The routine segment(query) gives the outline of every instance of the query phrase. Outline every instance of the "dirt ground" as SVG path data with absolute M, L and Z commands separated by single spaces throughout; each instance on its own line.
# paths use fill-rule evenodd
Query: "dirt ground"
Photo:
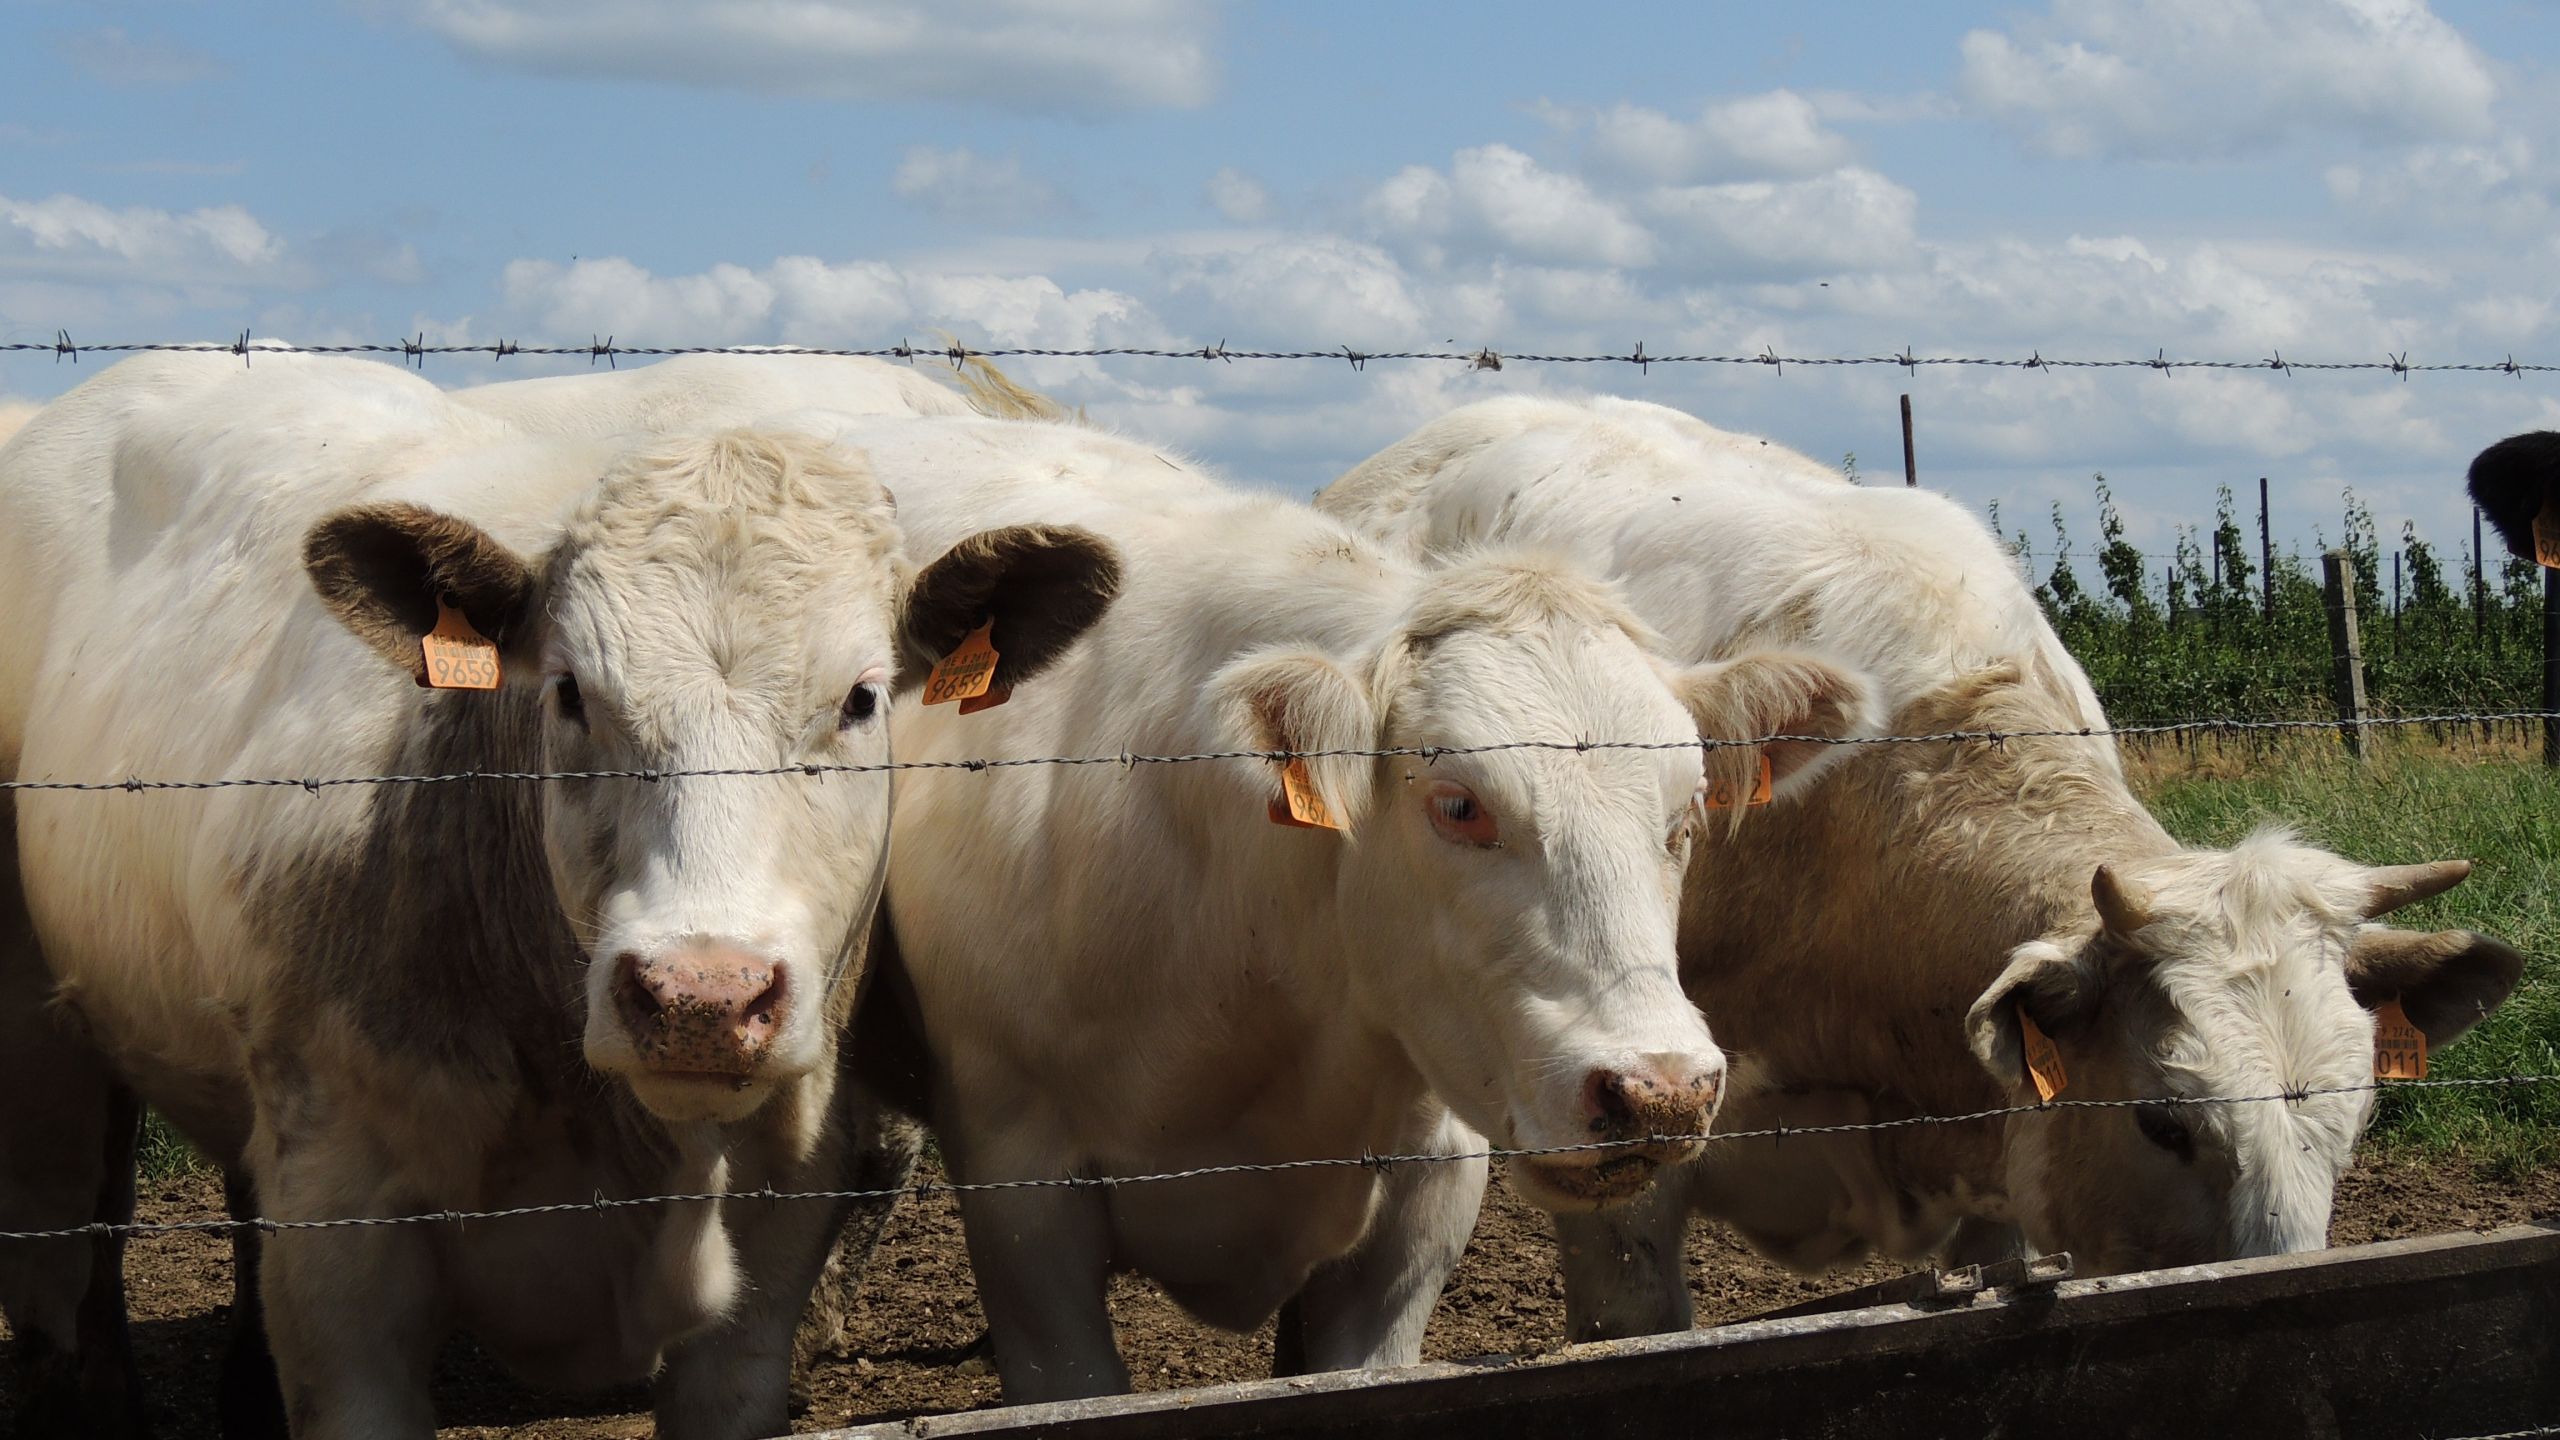
M 998 1384 L 982 1363 L 962 1360 L 981 1323 L 952 1200 L 936 1196 L 903 1206 L 892 1218 L 855 1306 L 846 1343 L 804 1377 L 810 1403 L 794 1424 L 804 1430 L 997 1404 Z M 159 1433 L 174 1440 L 213 1435 L 213 1384 L 230 1294 L 227 1244 L 211 1237 L 181 1236 L 135 1242 L 127 1266 L 137 1332 Z M 1432 1321 L 1426 1349 L 1431 1359 L 1545 1351 L 1561 1343 L 1564 1300 L 1545 1218 L 1497 1183 L 1471 1244 Z M 2484 1179 L 2458 1167 L 2368 1157 L 2346 1178 L 2340 1193 L 2333 1243 L 2348 1244 L 2454 1230 L 2476 1230 L 2560 1214 L 2560 1173 L 2541 1172 L 2512 1183 Z M 529 1392 L 458 1341 L 441 1360 L 437 1396 L 447 1438 L 517 1435 L 549 1440 L 647 1436 L 646 1396 L 636 1390 L 581 1398 Z M 1141 1281 L 1122 1280 L 1112 1297 L 1123 1349 L 1139 1389 L 1168 1389 L 1267 1375 L 1270 1335 L 1235 1336 L 1194 1323 Z M 1887 1277 L 1899 1267 L 1876 1265 L 1808 1281 L 1756 1259 L 1721 1230 L 1701 1225 L 1690 1232 L 1691 1286 L 1701 1325 L 1726 1322 Z M 147 1188 L 143 1218 L 174 1219 L 220 1214 L 220 1189 L 209 1177 L 191 1175 Z

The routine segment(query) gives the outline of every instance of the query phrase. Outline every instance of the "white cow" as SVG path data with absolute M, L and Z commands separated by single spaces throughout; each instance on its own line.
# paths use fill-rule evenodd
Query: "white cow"
M 902 773 L 888 902 L 932 1067 L 933 1116 L 954 1176 L 963 1182 L 1127 1175 L 1189 1167 L 1437 1151 L 1473 1143 L 1455 1117 L 1512 1147 L 1695 1134 L 1709 1120 L 1725 1066 L 1673 970 L 1674 906 L 1702 773 L 1699 736 L 1853 732 L 1871 721 L 1866 681 L 1802 655 L 1663 666 L 1613 590 L 1538 552 L 1492 551 L 1436 571 L 1392 558 L 1300 504 L 1240 494 L 1154 450 L 1070 424 L 924 419 L 852 427 L 838 438 L 867 452 L 920 544 L 1039 513 L 1107 535 L 1127 556 L 1128 585 L 1112 611 L 1038 691 L 976 714 L 902 706 L 897 723 L 912 759 L 1311 750 L 1306 782 L 1342 830 L 1274 824 L 1283 775 L 1259 760 Z M 1009 1401 L 1083 1395 L 1126 1386 L 1103 1299 L 1113 1269 L 1137 1269 L 1213 1324 L 1250 1329 L 1295 1296 L 1303 1328 L 1282 1345 L 1308 1369 L 1406 1362 L 1475 1213 L 1482 1163 L 1305 1169 L 1094 1189 L 1013 1188 L 963 1194 L 967 1234 Z M 1623 1200 L 1688 1142 L 1534 1160 L 1513 1171 L 1543 1205 L 1583 1209 Z M 1786 745 L 1772 757 L 1780 787 L 1792 791 L 1827 751 Z M 1757 769 L 1751 756 L 1717 751 L 1722 770 Z M 1580 739 L 1660 746 L 1575 752 Z M 1432 745 L 1455 753 L 1334 754 Z M 1523 740 L 1567 747 L 1471 750 Z
M 0 455 L 0 759 L 14 778 L 434 775 L 459 771 L 767 769 L 886 761 L 888 699 L 984 618 L 1023 678 L 1057 655 L 1110 601 L 1118 565 L 1107 544 L 1077 531 L 1023 527 L 959 536 L 919 573 L 907 563 L 890 501 L 859 456 L 780 428 L 617 440 L 539 436 L 380 364 L 261 356 L 253 369 L 198 356 L 130 360 L 46 408 Z M 787 775 L 646 781 L 475 783 L 16 796 L 0 1051 L 42 1049 L 26 975 L 49 964 L 61 1005 L 142 1094 L 285 1221 L 508 1207 L 628 1195 L 828 1186 L 858 1143 L 834 1099 L 885 857 L 890 797 L 878 778 Z M 782 1430 L 792 1330 L 837 1216 L 816 1205 L 739 1210 L 718 1202 L 479 1223 L 285 1230 L 270 1238 L 261 1288 L 287 1406 L 297 1435 L 430 1435 L 427 1371 L 440 1337 L 460 1325 L 529 1377 L 576 1386 L 657 1377 L 664 1433 L 738 1437 Z M 85 1074 L 0 1118 L 0 1229 L 39 1228 L 87 1219 L 98 1181 L 81 1111 L 106 1105 Z M 0 1278 L 13 1332 L 59 1354 L 81 1342 L 77 1252 L 10 1253 Z M 447 609 L 496 644 L 497 690 L 426 689 L 420 639 Z
M 1848 1136 L 1718 1145 L 1635 1207 L 1560 1223 L 1576 1339 L 1687 1327 L 1679 1234 L 1692 1209 L 1725 1219 L 1766 1254 L 1810 1271 L 1878 1250 L 1907 1260 L 1939 1249 L 1969 1220 L 1968 1246 L 1996 1246 L 2006 1225 L 2093 1273 L 2312 1248 L 2323 1244 L 2334 1185 L 2371 1106 L 2364 1092 L 2234 1107 L 2161 1103 L 2361 1085 L 2374 1073 L 2374 1007 L 2397 997 L 2435 1046 L 2449 1042 L 2506 997 L 2521 969 L 2516 952 L 2468 931 L 2412 935 L 2365 922 L 2462 880 L 2468 862 L 2369 869 L 2270 832 L 2227 851 L 2181 849 L 2128 791 L 2112 741 L 2051 734 L 2006 741 L 1862 745 L 1800 803 L 1698 846 L 1683 901 L 1680 952 L 1687 989 L 1740 1059 L 1720 1127 L 1741 1131 L 1972 1112 L 2035 1099 L 2020 1053 L 2023 1016 L 2060 1048 L 2066 1097 L 2150 1103 Z M 1878 675 L 1895 734 L 2104 728 L 2097 700 L 1992 536 L 1951 502 L 1915 490 L 1857 488 L 1800 456 L 1649 403 L 1516 397 L 1462 407 L 1359 466 L 1322 494 L 1319 506 L 1402 554 L 1459 563 L 1485 543 L 1546 543 L 1619 577 L 1637 611 L 1691 661 L 1767 646 L 1818 646 Z

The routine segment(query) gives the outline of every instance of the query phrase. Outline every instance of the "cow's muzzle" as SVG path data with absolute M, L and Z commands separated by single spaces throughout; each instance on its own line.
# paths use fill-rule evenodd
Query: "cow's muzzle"
M 612 1000 L 643 1070 L 661 1076 L 747 1081 L 755 1076 L 782 1033 L 790 998 L 787 976 L 780 965 L 735 949 L 699 946 L 649 958 L 629 951 L 616 957 Z

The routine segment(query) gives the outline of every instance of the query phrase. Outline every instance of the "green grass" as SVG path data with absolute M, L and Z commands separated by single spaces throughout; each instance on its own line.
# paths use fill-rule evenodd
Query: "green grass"
M 2468 857 L 2478 863 L 2471 879 L 2447 895 L 2394 914 L 2392 922 L 2412 927 L 2469 928 L 2499 937 L 2528 954 L 2526 978 L 2503 1008 L 2457 1043 L 2429 1058 L 2431 1079 L 2560 1072 L 2560 885 L 2560 773 L 2510 759 L 2462 759 L 2411 744 L 2378 746 L 2374 758 L 2359 766 L 2332 745 L 2294 745 L 2234 776 L 2162 770 L 2140 786 L 2158 817 L 2181 839 L 2193 844 L 2228 845 L 2261 824 L 2287 821 L 2311 841 L 2368 864 Z M 2465 1157 L 2494 1173 L 2513 1175 L 2560 1157 L 2560 1085 L 2500 1089 L 2385 1092 L 2371 1136 L 2382 1147 Z
M 138 1171 L 145 1181 L 157 1181 L 212 1170 L 211 1164 L 156 1111 L 146 1111 L 137 1156 Z

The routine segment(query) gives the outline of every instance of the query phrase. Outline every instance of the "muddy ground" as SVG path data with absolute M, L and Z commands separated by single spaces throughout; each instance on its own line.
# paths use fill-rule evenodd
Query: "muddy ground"
M 981 1364 L 955 1364 L 981 1327 L 954 1203 L 946 1196 L 905 1204 L 891 1220 L 854 1308 L 846 1343 L 804 1377 L 810 1404 L 794 1423 L 803 1430 L 995 1404 L 999 1387 Z M 216 1363 L 231 1291 L 226 1243 L 199 1235 L 136 1241 L 128 1269 L 141 1353 L 159 1433 L 174 1440 L 211 1436 Z M 1545 1219 L 1497 1183 L 1462 1265 L 1435 1312 L 1426 1348 L 1431 1358 L 1544 1351 L 1560 1344 L 1564 1301 Z M 2560 1174 L 2542 1172 L 2514 1182 L 2483 1178 L 2458 1165 L 2369 1157 L 2352 1172 L 2341 1189 L 2333 1242 L 2347 1244 L 2453 1230 L 2475 1230 L 2560 1214 Z M 438 1402 L 447 1437 L 520 1435 L 549 1440 L 648 1435 L 645 1395 L 638 1391 L 566 1398 L 526 1390 L 458 1341 L 439 1365 Z M 1164 1389 L 1259 1377 L 1269 1372 L 1270 1337 L 1215 1332 L 1187 1318 L 1142 1282 L 1122 1280 L 1112 1299 L 1122 1345 L 1139 1389 Z M 1720 1230 L 1701 1224 L 1690 1233 L 1691 1285 L 1701 1325 L 1733 1320 L 1898 1273 L 1880 1264 L 1808 1281 L 1758 1260 Z M 159 1220 L 218 1215 L 222 1196 L 210 1177 L 189 1175 L 146 1187 L 142 1216 Z

